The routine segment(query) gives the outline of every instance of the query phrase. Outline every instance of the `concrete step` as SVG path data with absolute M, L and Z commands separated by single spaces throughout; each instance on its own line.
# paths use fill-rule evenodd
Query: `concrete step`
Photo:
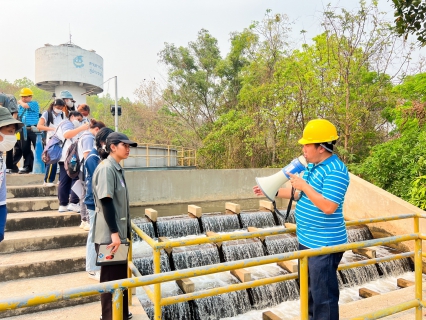
M 59 207 L 58 197 L 54 196 L 44 197 L 39 197 L 19 198 L 7 199 L 6 203 L 8 212 L 9 213 L 21 212 L 36 211 L 57 210 Z
M 0 282 L 4 281 L 8 281 L 26 278 L 43 277 L 85 270 L 86 256 L 86 246 L 79 246 L 77 247 L 73 247 L 57 249 L 36 251 L 15 253 L 2 254 L 0 261 Z
M 40 197 L 53 196 L 57 195 L 57 185 L 49 187 L 41 185 L 13 186 L 7 186 L 7 199 L 18 198 Z
M 101 306 L 100 302 L 94 302 L 85 304 L 45 311 L 23 315 L 10 317 L 8 320 L 59 320 L 57 319 L 72 320 L 78 319 L 85 320 L 99 320 L 101 313 Z M 136 296 L 132 296 L 132 304 L 129 308 L 133 316 L 132 320 L 149 320 L 149 318 L 146 314 L 139 302 Z
M 22 186 L 35 185 L 39 185 L 43 183 L 44 179 L 44 174 L 7 174 L 6 179 L 6 184 L 8 187 L 11 186 Z M 56 181 L 57 183 L 57 178 Z
M 25 278 L 17 280 L 2 282 L 0 284 L 1 299 L 7 299 L 13 297 L 23 297 L 29 295 L 40 293 L 44 293 L 52 291 L 59 291 L 76 287 L 96 284 L 97 282 L 89 278 L 87 272 L 83 271 L 84 272 L 76 272 L 37 278 Z M 17 309 L 0 312 L 0 318 L 16 316 L 21 319 L 22 315 L 41 311 L 68 307 L 70 306 L 79 305 L 79 306 L 96 301 L 100 306 L 100 295 L 93 296 L 68 300 L 31 307 Z M 100 312 L 98 312 L 89 316 L 82 316 L 79 318 L 74 317 L 74 319 L 88 319 L 92 316 L 93 319 L 99 319 Z M 27 319 L 35 319 L 33 314 Z M 54 319 L 64 319 L 61 315 Z
M 0 244 L 0 253 L 12 253 L 54 249 L 81 246 L 86 244 L 87 236 L 87 232 L 77 226 L 73 227 L 51 228 L 45 229 L 33 230 L 6 232 L 4 240 Z
M 7 217 L 6 226 L 6 232 L 29 230 L 37 229 L 50 228 L 65 227 L 78 226 L 80 223 L 81 217 L 79 213 L 73 212 L 60 213 L 56 211 L 42 211 L 28 212 L 12 213 L 8 213 Z

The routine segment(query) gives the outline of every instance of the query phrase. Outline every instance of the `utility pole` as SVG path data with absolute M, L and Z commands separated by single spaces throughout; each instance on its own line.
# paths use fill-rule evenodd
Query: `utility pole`
M 115 131 L 118 132 L 118 101 L 117 84 L 117 76 L 115 76 Z

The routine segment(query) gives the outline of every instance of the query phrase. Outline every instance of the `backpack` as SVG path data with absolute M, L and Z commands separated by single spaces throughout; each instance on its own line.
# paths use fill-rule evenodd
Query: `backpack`
M 61 158 L 62 154 L 63 147 L 67 139 L 66 138 L 62 144 L 62 142 L 56 134 L 58 129 L 59 129 L 60 125 L 58 125 L 54 134 L 49 140 L 46 145 L 42 153 L 42 161 L 46 164 L 53 164 L 59 162 L 60 158 Z
M 72 143 L 68 149 L 66 155 L 64 163 L 64 167 L 69 177 L 73 179 L 74 178 L 78 176 L 80 172 L 80 168 L 82 164 L 82 163 L 79 158 L 78 151 L 78 144 L 79 138 L 78 140 Z
M 16 98 L 14 96 L 10 94 L 0 93 L 0 105 L 1 105 L 9 110 L 11 114 L 18 112 L 18 106 Z
M 65 144 L 66 140 L 62 143 L 62 141 L 61 140 L 57 138 L 53 139 L 53 136 L 47 143 L 42 153 L 42 161 L 46 164 L 53 164 L 59 162 L 60 158 L 61 158 L 62 154 L 63 145 Z

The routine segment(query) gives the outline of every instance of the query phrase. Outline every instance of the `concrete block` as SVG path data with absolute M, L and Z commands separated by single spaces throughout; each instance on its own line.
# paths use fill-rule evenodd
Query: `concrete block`
M 181 289 L 184 293 L 191 293 L 195 291 L 195 284 L 190 279 L 184 278 L 185 279 L 176 280 L 176 283 Z
M 200 218 L 202 215 L 202 208 L 198 206 L 194 205 L 188 205 L 188 213 L 198 218 Z
M 254 232 L 262 230 L 261 228 L 253 227 L 249 227 L 247 228 L 248 232 Z M 265 237 L 259 237 L 259 239 L 263 242 L 265 239 Z
M 219 236 L 219 234 L 212 231 L 207 231 L 206 234 L 207 237 Z M 220 248 L 222 246 L 222 242 L 216 242 L 217 247 Z
M 380 293 L 374 291 L 366 288 L 360 288 L 359 291 L 359 296 L 363 298 L 368 298 L 373 296 L 380 295 Z
M 6 199 L 7 212 L 10 213 L 24 212 L 33 211 L 40 211 L 57 210 L 59 207 L 58 197 L 54 196 L 48 197 L 40 197 L 18 198 Z
M 297 273 L 298 271 L 298 260 L 288 260 L 286 261 L 282 261 L 277 263 L 277 265 L 289 272 L 292 273 Z
M 284 224 L 285 228 L 291 229 L 292 228 L 296 229 L 297 225 L 296 227 L 296 224 L 290 223 L 286 223 Z
M 240 204 L 230 203 L 232 202 L 226 202 L 225 204 L 225 208 L 227 212 L 230 212 L 238 214 L 241 212 L 241 208 Z
M 370 259 L 375 259 L 376 257 L 376 250 L 372 249 L 367 247 L 368 248 L 364 248 L 354 249 L 352 251 L 353 253 L 361 255 Z
M 145 216 L 148 217 L 151 221 L 155 222 L 157 221 L 158 213 L 157 211 L 151 208 L 146 208 L 145 211 Z
M 230 271 L 232 275 L 233 275 L 237 278 L 242 282 L 247 282 L 252 280 L 251 273 L 245 269 L 235 269 L 237 270 L 232 270 Z
M 159 237 L 158 240 L 158 242 L 166 242 L 170 241 L 170 239 L 166 237 Z M 164 249 L 169 256 L 172 253 L 173 249 L 174 248 L 166 248 Z
M 397 286 L 402 288 L 411 287 L 409 286 L 414 286 L 415 284 L 415 282 L 407 280 L 402 278 L 398 278 L 397 281 Z
M 262 320 L 282 320 L 282 318 L 278 316 L 271 311 L 267 311 L 262 313 Z
M 273 203 L 271 201 L 265 200 L 260 200 L 259 203 L 259 208 L 260 210 L 264 209 L 268 210 L 272 212 L 274 211 Z

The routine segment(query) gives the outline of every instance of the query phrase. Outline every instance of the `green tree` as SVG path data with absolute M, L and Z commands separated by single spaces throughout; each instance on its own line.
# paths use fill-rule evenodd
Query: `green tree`
M 179 115 L 195 133 L 197 139 L 193 141 L 194 146 L 199 146 L 202 140 L 208 132 L 208 130 L 217 118 L 219 109 L 224 102 L 223 82 L 217 71 L 217 67 L 222 60 L 216 39 L 206 30 L 202 29 L 198 34 L 196 41 L 189 43 L 187 47 L 177 47 L 173 44 L 165 43 L 165 47 L 159 54 L 161 63 L 164 63 L 168 70 L 168 82 L 163 94 L 163 97 L 167 107 L 173 112 Z
M 393 5 L 396 9 L 394 14 L 395 18 L 395 29 L 396 33 L 404 37 L 406 40 L 409 34 L 415 34 L 419 43 L 423 46 L 426 44 L 426 27 L 425 23 L 426 17 L 426 2 L 419 0 L 393 0 Z

